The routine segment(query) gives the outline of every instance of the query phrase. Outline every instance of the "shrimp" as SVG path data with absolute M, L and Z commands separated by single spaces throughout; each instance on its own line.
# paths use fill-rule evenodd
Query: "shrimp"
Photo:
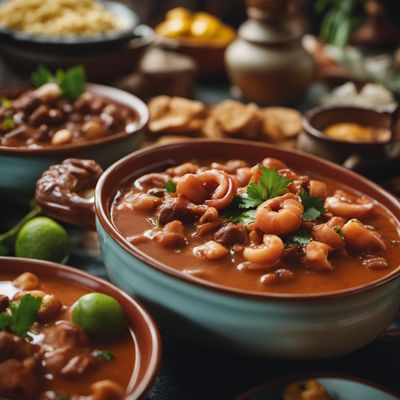
M 305 260 L 308 268 L 319 271 L 332 271 L 333 267 L 328 259 L 329 252 L 333 249 L 328 245 L 318 241 L 314 240 L 307 244 L 305 251 Z
M 284 162 L 278 159 L 272 158 L 265 158 L 262 162 L 261 164 L 266 168 L 270 168 L 268 169 L 274 168 L 278 170 L 285 169 L 289 168 L 288 167 Z
M 215 260 L 224 257 L 228 254 L 228 250 L 222 245 L 212 240 L 207 242 L 202 245 L 193 248 L 193 254 L 198 258 L 211 260 Z
M 239 187 L 246 187 L 249 182 L 252 176 L 252 172 L 250 168 L 248 167 L 244 167 L 242 168 L 238 168 L 234 177 L 236 180 L 238 188 Z
M 252 263 L 257 264 L 267 265 L 268 266 L 273 265 L 279 261 L 281 257 L 284 250 L 284 246 L 282 240 L 278 236 L 274 235 L 264 235 L 263 240 L 263 244 L 258 247 L 246 247 L 243 252 L 244 258 Z
M 136 189 L 143 191 L 152 188 L 163 188 L 165 187 L 165 183 L 170 179 L 169 175 L 168 175 L 164 173 L 150 173 L 145 175 L 144 175 L 139 178 L 135 180 L 134 185 Z
M 342 191 L 336 191 L 334 196 L 327 197 L 325 201 L 325 206 L 333 215 L 345 218 L 352 218 L 361 219 L 365 218 L 370 215 L 374 207 L 373 202 L 369 200 L 364 198 L 358 199 L 355 203 L 351 201 L 346 196 Z
M 344 241 L 347 247 L 353 250 L 360 251 L 367 251 L 373 249 L 386 250 L 386 245 L 378 233 L 368 228 L 356 219 L 352 219 L 343 226 L 342 230 L 345 235 Z
M 181 221 L 177 220 L 173 220 L 165 225 L 162 231 L 158 232 L 155 236 L 156 240 L 161 244 L 166 247 L 180 247 L 186 245 L 186 239 L 185 234 L 184 227 Z
M 316 180 L 310 180 L 309 185 L 309 192 L 310 196 L 315 197 L 319 197 L 324 199 L 327 197 L 327 193 L 328 191 L 326 183 Z
M 240 168 L 244 168 L 248 167 L 248 165 L 245 161 L 239 160 L 230 160 L 223 164 L 215 162 L 211 163 L 211 168 L 214 169 L 221 170 L 230 174 L 235 174 Z
M 284 194 L 285 195 L 268 200 L 259 206 L 256 211 L 255 226 L 265 233 L 280 235 L 283 235 L 294 231 L 298 229 L 302 222 L 302 215 L 304 211 L 304 207 L 295 195 L 291 193 Z
M 194 163 L 188 162 L 187 162 L 175 167 L 169 168 L 166 170 L 167 174 L 172 175 L 170 176 L 180 177 L 190 173 L 192 174 L 196 174 L 199 168 L 199 165 Z
M 204 202 L 207 206 L 212 207 L 218 210 L 227 207 L 232 201 L 236 194 L 237 186 L 235 179 L 223 171 L 213 169 L 205 171 L 197 175 L 189 174 L 185 175 L 178 180 L 176 192 L 192 202 L 196 204 L 200 204 Z
M 339 217 L 332 217 L 327 223 L 321 224 L 314 226 L 311 232 L 312 236 L 315 240 L 326 244 L 336 250 L 342 249 L 345 247 L 345 243 L 343 239 L 339 234 L 339 233 L 334 230 L 334 228 L 342 228 L 344 224 L 344 220 Z

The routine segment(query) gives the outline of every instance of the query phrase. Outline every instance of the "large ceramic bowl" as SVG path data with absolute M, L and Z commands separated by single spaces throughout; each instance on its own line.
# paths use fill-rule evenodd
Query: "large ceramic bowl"
M 0 272 L 18 275 L 28 271 L 42 277 L 56 278 L 64 281 L 66 289 L 70 283 L 71 284 L 82 286 L 92 291 L 100 292 L 111 296 L 119 302 L 124 312 L 126 321 L 134 334 L 136 357 L 135 365 L 131 377 L 124 400 L 128 400 L 145 399 L 147 394 L 153 383 L 158 372 L 161 356 L 161 340 L 156 325 L 145 309 L 136 301 L 111 284 L 105 281 L 73 268 L 67 267 L 62 265 L 39 260 L 16 258 L 0 257 Z
M 126 292 L 139 298 L 149 307 L 162 327 L 169 332 L 200 343 L 227 347 L 231 350 L 247 353 L 297 359 L 331 357 L 348 353 L 369 343 L 379 335 L 394 317 L 400 305 L 400 268 L 374 283 L 341 291 L 320 294 L 288 295 L 271 294 L 233 289 L 185 275 L 150 257 L 137 249 L 120 234 L 111 221 L 110 208 L 115 195 L 122 182 L 162 166 L 169 162 L 180 162 L 192 159 L 247 159 L 256 162 L 266 157 L 272 157 L 281 159 L 295 169 L 315 171 L 324 176 L 341 182 L 373 198 L 385 207 L 395 220 L 400 221 L 400 204 L 395 198 L 368 180 L 337 165 L 307 154 L 258 143 L 233 140 L 216 141 L 206 140 L 192 140 L 165 146 L 147 148 L 134 153 L 117 162 L 104 173 L 97 184 L 95 194 L 96 225 L 105 264 L 111 279 Z M 49 214 L 55 217 L 59 215 L 60 207 L 36 196 L 39 202 Z M 66 212 L 62 215 L 65 220 L 70 220 L 71 213 Z
M 96 160 L 104 169 L 122 157 L 138 148 L 142 137 L 142 132 L 148 121 L 149 117 L 147 106 L 138 98 L 126 92 L 106 86 L 94 84 L 88 84 L 87 89 L 94 94 L 106 97 L 119 103 L 126 105 L 137 113 L 139 119 L 135 131 L 128 134 L 123 133 L 106 136 L 102 138 L 81 143 L 76 143 L 60 146 L 51 146 L 44 148 L 32 149 L 0 146 L 0 163 L 1 167 L 0 186 L 0 199 L 24 199 L 33 196 L 36 181 L 44 170 L 51 165 L 70 157 L 87 158 Z M 11 94 L 20 92 L 27 87 L 15 87 L 7 89 L 0 90 L 0 97 L 7 97 Z

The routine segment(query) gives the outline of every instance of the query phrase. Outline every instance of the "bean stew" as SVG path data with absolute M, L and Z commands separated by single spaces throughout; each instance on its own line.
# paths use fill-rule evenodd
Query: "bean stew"
M 129 107 L 102 96 L 93 93 L 87 89 L 75 99 L 65 98 L 60 87 L 56 82 L 48 82 L 35 89 L 27 88 L 17 91 L 13 95 L 1 100 L 0 113 L 0 146 L 35 149 L 44 147 L 76 144 L 98 140 L 107 136 L 132 133 L 136 130 L 139 119 L 139 115 Z
M 317 175 L 293 170 L 281 160 L 266 158 L 256 165 L 240 160 L 198 162 L 194 160 L 156 172 L 149 173 L 127 182 L 116 194 L 111 210 L 113 224 L 130 244 L 153 259 L 193 277 L 227 287 L 256 292 L 286 294 L 316 294 L 340 291 L 371 283 L 396 270 L 400 265 L 398 255 L 400 243 L 399 226 L 390 213 L 375 201 L 338 182 L 322 178 Z

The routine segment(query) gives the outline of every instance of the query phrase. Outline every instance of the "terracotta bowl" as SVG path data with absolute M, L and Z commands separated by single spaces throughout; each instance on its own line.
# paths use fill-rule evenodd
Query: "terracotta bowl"
M 347 106 L 343 107 L 335 106 L 329 106 L 327 107 L 317 107 L 311 110 L 306 113 L 303 122 L 303 130 L 298 138 L 297 147 L 302 150 L 343 165 L 345 167 L 372 176 L 376 176 L 377 172 L 384 171 L 385 166 L 388 168 L 400 159 L 400 130 L 397 125 L 398 116 L 396 110 L 393 114 L 388 112 L 382 112 L 371 109 Z M 351 122 L 369 126 L 392 129 L 392 136 L 389 140 L 384 142 L 364 143 L 356 143 L 327 137 L 322 131 L 332 123 Z
M 66 158 L 73 157 L 94 159 L 104 168 L 138 148 L 142 137 L 143 130 L 147 124 L 149 116 L 146 104 L 136 97 L 126 92 L 106 86 L 88 83 L 87 87 L 90 92 L 116 101 L 127 106 L 136 112 L 139 118 L 135 131 L 129 134 L 121 133 L 81 143 L 74 143 L 66 145 L 34 149 L 0 146 L 0 163 L 2 170 L 0 181 L 0 199 L 25 199 L 33 196 L 36 181 L 42 172 L 51 165 L 60 162 Z M 28 86 L 24 85 L 0 90 L 0 97 L 11 97 L 26 90 Z
M 350 171 L 327 161 L 307 154 L 255 142 L 232 140 L 215 141 L 200 139 L 163 146 L 146 148 L 127 156 L 110 167 L 102 176 L 97 184 L 94 197 L 96 224 L 105 265 L 111 279 L 126 292 L 139 298 L 147 305 L 163 328 L 171 333 L 199 343 L 226 347 L 232 351 L 295 359 L 303 359 L 339 356 L 361 347 L 375 339 L 394 318 L 400 305 L 400 268 L 375 282 L 346 290 L 320 294 L 272 294 L 233 289 L 184 274 L 150 257 L 131 244 L 121 235 L 112 222 L 110 210 L 115 194 L 123 182 L 162 167 L 168 162 L 178 163 L 193 159 L 246 159 L 256 162 L 268 156 L 281 159 L 295 169 L 317 172 L 323 176 L 336 180 L 374 199 L 383 205 L 400 225 L 400 205 L 396 199 L 377 185 Z M 75 223 L 83 223 L 78 210 L 62 206 L 60 214 L 60 206 L 37 193 L 36 199 L 48 215 Z M 88 225 L 95 226 L 93 216 Z
M 161 47 L 168 50 L 172 50 L 191 57 L 196 62 L 197 68 L 197 76 L 202 80 L 210 80 L 222 77 L 226 75 L 225 62 L 224 60 L 225 56 L 225 51 L 230 43 L 221 44 L 217 43 L 210 43 L 188 39 L 171 39 L 158 37 L 158 42 Z
M 134 339 L 136 343 L 136 361 L 124 400 L 128 400 L 145 399 L 147 394 L 153 383 L 158 372 L 161 358 L 161 340 L 156 325 L 148 313 L 139 303 L 111 284 L 105 281 L 73 268 L 58 264 L 45 261 L 19 258 L 0 257 L 0 272 L 18 275 L 23 273 L 29 271 L 41 277 L 57 278 L 65 282 L 66 288 L 69 283 L 82 286 L 92 291 L 100 292 L 111 296 L 119 302 L 125 314 L 125 318 L 128 324 L 134 333 Z

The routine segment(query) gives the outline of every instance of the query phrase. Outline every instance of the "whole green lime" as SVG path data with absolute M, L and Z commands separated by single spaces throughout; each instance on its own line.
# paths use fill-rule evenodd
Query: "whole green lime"
M 68 252 L 69 242 L 68 235 L 64 228 L 59 224 L 51 219 L 46 217 L 36 217 L 24 224 L 18 233 L 15 244 L 15 255 L 18 257 L 22 257 L 40 259 L 57 262 L 61 262 L 67 256 Z
M 119 303 L 113 298 L 107 295 L 99 293 L 89 293 L 79 298 L 79 300 L 73 305 L 72 314 L 72 321 L 83 328 L 89 336 L 100 338 L 111 339 L 120 336 L 124 328 L 124 318 L 123 311 Z

